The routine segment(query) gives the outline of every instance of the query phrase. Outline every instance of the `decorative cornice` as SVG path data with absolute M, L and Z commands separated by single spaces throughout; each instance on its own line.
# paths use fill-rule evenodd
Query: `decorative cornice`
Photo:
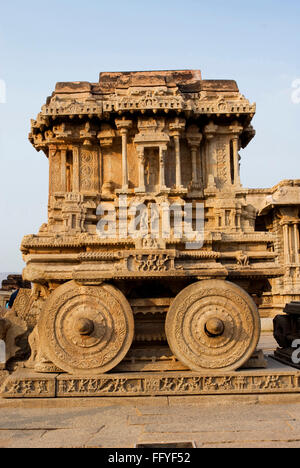
M 96 100 L 91 104 L 80 103 L 75 100 L 67 100 L 55 101 L 43 106 L 38 120 L 31 125 L 35 128 L 41 124 L 46 124 L 45 118 L 63 116 L 77 115 L 81 116 L 85 115 L 89 116 L 102 118 L 104 113 L 114 114 L 118 113 L 144 111 L 160 111 L 171 110 L 182 112 L 189 111 L 196 115 L 210 114 L 223 115 L 234 115 L 255 114 L 256 110 L 256 105 L 251 103 L 246 99 L 239 95 L 239 99 L 227 100 L 213 99 L 215 100 L 207 100 L 200 97 L 189 99 L 182 96 L 169 96 L 150 98 L 133 97 L 133 96 L 120 97 L 115 95 L 106 96 L 106 100 Z

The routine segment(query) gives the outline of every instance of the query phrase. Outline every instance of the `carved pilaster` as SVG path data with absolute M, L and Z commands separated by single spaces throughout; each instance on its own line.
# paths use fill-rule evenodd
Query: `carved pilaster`
M 185 119 L 176 118 L 174 121 L 169 124 L 170 131 L 170 135 L 174 138 L 175 149 L 176 173 L 176 187 L 177 189 L 181 189 L 183 188 L 182 184 L 181 163 L 180 142 L 180 138 L 185 128 L 186 123 Z
M 60 163 L 59 159 L 59 155 L 57 151 L 57 147 L 54 145 L 50 145 L 49 148 L 48 159 L 49 157 L 49 198 L 56 190 L 57 192 L 57 186 L 61 181 L 59 175 Z
M 204 129 L 204 134 L 206 138 L 207 144 L 207 189 L 216 189 L 217 169 L 216 143 L 215 141 L 216 133 L 219 127 L 215 125 L 211 121 Z
M 160 191 L 164 191 L 168 189 L 167 188 L 165 182 L 165 159 L 167 148 L 168 147 L 164 145 L 160 145 L 159 150 L 159 160 L 160 168 L 159 181 L 159 185 Z
M 134 191 L 137 193 L 145 193 L 146 189 L 145 188 L 145 160 L 144 147 L 142 146 L 138 146 L 137 149 L 138 160 L 138 164 L 139 168 L 138 167 L 139 179 L 139 187 Z
M 232 134 L 232 150 L 231 148 L 233 161 L 232 162 L 233 165 L 232 170 L 232 179 L 233 185 L 237 186 L 237 187 L 241 186 L 240 178 L 239 157 L 239 145 L 240 147 L 239 139 L 241 134 L 243 130 L 243 127 L 236 122 L 231 126 L 229 127 Z
M 67 154 L 67 147 L 61 147 L 61 189 L 64 192 L 68 191 L 67 190 L 67 179 L 66 172 Z
M 294 231 L 295 247 L 295 263 L 299 265 L 300 264 L 299 251 L 300 248 L 299 243 L 299 229 L 298 231 L 299 222 L 297 221 L 296 220 L 293 224 Z
M 115 122 L 117 127 L 120 132 L 122 139 L 122 191 L 127 191 L 128 189 L 128 172 L 127 149 L 127 137 L 129 129 L 132 127 L 132 121 L 124 119 L 116 119 Z
M 73 191 L 75 192 L 79 192 L 80 188 L 80 182 L 79 177 L 80 169 L 79 165 L 80 165 L 79 151 L 80 151 L 78 146 L 74 146 L 73 149 Z
M 112 165 L 111 156 L 109 156 L 109 162 L 107 170 L 107 173 L 104 174 L 104 166 L 103 168 L 104 160 L 104 156 L 106 149 L 109 149 L 113 145 L 113 141 L 116 135 L 116 131 L 112 129 L 110 125 L 105 123 L 101 125 L 101 130 L 98 134 L 97 137 L 100 143 L 99 158 L 100 158 L 99 163 L 99 183 L 102 195 L 109 196 L 113 195 L 114 189 L 114 185 L 112 181 L 111 182 L 112 176 Z

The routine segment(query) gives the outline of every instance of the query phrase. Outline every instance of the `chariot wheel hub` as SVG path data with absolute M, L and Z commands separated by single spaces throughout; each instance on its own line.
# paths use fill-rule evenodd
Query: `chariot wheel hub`
M 84 336 L 88 336 L 92 334 L 94 330 L 94 325 L 93 321 L 87 318 L 81 317 L 83 318 L 79 318 L 75 326 L 75 327 L 79 334 Z
M 225 327 L 224 322 L 220 319 L 216 317 L 212 317 L 206 322 L 205 327 L 205 331 L 208 335 L 209 336 L 216 337 L 220 336 L 224 333 Z

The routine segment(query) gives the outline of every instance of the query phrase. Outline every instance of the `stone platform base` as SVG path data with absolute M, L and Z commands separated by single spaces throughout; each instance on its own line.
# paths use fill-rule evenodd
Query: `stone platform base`
M 130 373 L 101 375 L 90 378 L 65 374 L 38 374 L 28 370 L 22 369 L 5 378 L 1 386 L 0 394 L 2 398 L 44 398 L 105 397 L 170 396 L 203 395 L 224 395 L 300 393 L 300 372 L 287 366 L 277 363 L 268 357 L 268 368 L 264 370 L 259 369 L 253 370 L 242 370 L 222 375 L 206 374 L 199 374 L 191 372 Z

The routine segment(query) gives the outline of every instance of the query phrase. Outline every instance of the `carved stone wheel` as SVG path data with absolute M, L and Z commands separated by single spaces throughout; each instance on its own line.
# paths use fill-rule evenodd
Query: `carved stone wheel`
M 41 345 L 47 356 L 55 365 L 63 370 L 72 374 L 93 375 L 104 373 L 114 368 L 126 355 L 132 343 L 134 334 L 134 323 L 133 314 L 130 306 L 123 294 L 113 286 L 105 284 L 100 286 L 78 286 L 75 282 L 71 281 L 57 288 L 45 302 L 41 318 L 38 324 Z
M 171 305 L 166 318 L 166 334 L 169 345 L 175 356 L 184 364 L 192 370 L 199 372 L 207 371 L 214 372 L 222 372 L 235 370 L 242 366 L 251 356 L 255 350 L 260 336 L 260 320 L 256 305 L 250 296 L 240 287 L 230 282 L 219 280 L 206 280 L 191 285 L 180 292 Z

